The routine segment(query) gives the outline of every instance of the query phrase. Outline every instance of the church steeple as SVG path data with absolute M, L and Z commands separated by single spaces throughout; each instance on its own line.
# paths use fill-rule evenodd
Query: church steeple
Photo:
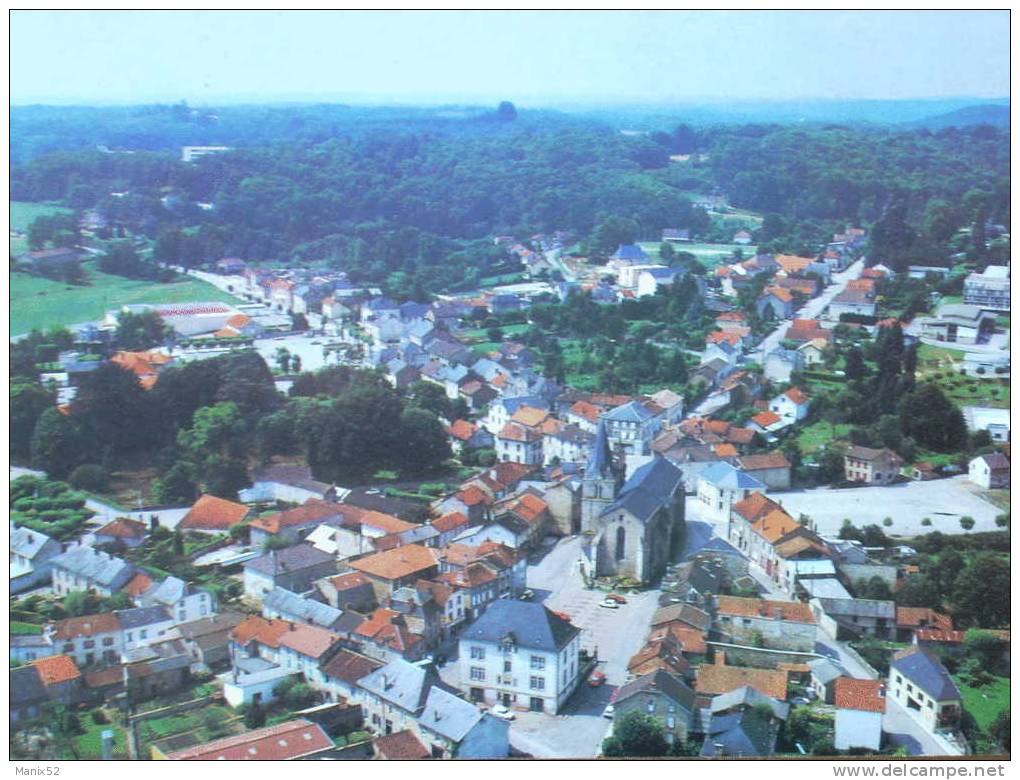
M 598 424 L 596 437 L 591 454 L 585 472 L 585 479 L 616 477 L 613 462 L 613 458 L 604 421 L 600 420 Z
M 614 460 L 604 422 L 600 419 L 592 452 L 587 464 L 582 482 L 582 530 L 594 530 L 598 519 L 616 498 L 620 487 L 620 475 Z

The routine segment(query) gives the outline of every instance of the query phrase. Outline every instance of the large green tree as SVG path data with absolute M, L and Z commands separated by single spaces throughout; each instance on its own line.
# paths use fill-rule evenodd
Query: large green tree
M 660 720 L 636 710 L 631 710 L 615 721 L 613 735 L 603 740 L 603 754 L 608 757 L 662 757 L 667 755 L 669 747 L 665 737 L 663 724 Z

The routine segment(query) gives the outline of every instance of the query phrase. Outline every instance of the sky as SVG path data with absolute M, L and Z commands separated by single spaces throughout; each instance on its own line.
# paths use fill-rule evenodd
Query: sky
M 250 11 L 11 11 L 11 103 L 130 103 L 186 100 L 191 103 L 334 99 L 427 104 L 455 100 L 510 100 L 529 105 L 594 102 L 664 103 L 686 100 L 902 99 L 948 97 L 1004 97 L 1009 95 L 1009 12 L 1001 11 L 588 12 Z

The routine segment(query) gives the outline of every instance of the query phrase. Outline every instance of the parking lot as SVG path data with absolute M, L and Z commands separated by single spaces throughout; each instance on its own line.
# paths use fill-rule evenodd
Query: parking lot
M 887 534 L 905 536 L 927 533 L 937 530 L 949 534 L 963 533 L 959 518 L 970 515 L 975 521 L 973 532 L 998 530 L 994 518 L 1002 511 L 980 496 L 980 491 L 962 475 L 954 478 L 920 482 L 914 481 L 883 487 L 868 487 L 834 490 L 825 488 L 770 494 L 773 499 L 780 502 L 788 513 L 795 517 L 802 513 L 808 515 L 816 523 L 818 532 L 823 535 L 836 535 L 841 527 L 845 517 L 859 527 L 870 524 L 880 525 Z M 883 527 L 883 519 L 891 517 L 894 523 L 888 527 Z M 924 517 L 931 520 L 931 526 L 921 526 Z

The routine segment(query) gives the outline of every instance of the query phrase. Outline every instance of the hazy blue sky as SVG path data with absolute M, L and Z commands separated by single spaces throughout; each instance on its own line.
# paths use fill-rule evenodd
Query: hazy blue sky
M 998 97 L 1009 95 L 1009 12 L 256 12 L 76 12 L 13 11 L 11 15 L 11 102 L 132 102 L 186 99 L 193 103 L 245 99 L 340 97 L 425 102 L 463 98 L 489 100 L 507 98 L 526 104 L 595 99 L 645 101 L 696 99 L 904 98 L 961 96 Z

